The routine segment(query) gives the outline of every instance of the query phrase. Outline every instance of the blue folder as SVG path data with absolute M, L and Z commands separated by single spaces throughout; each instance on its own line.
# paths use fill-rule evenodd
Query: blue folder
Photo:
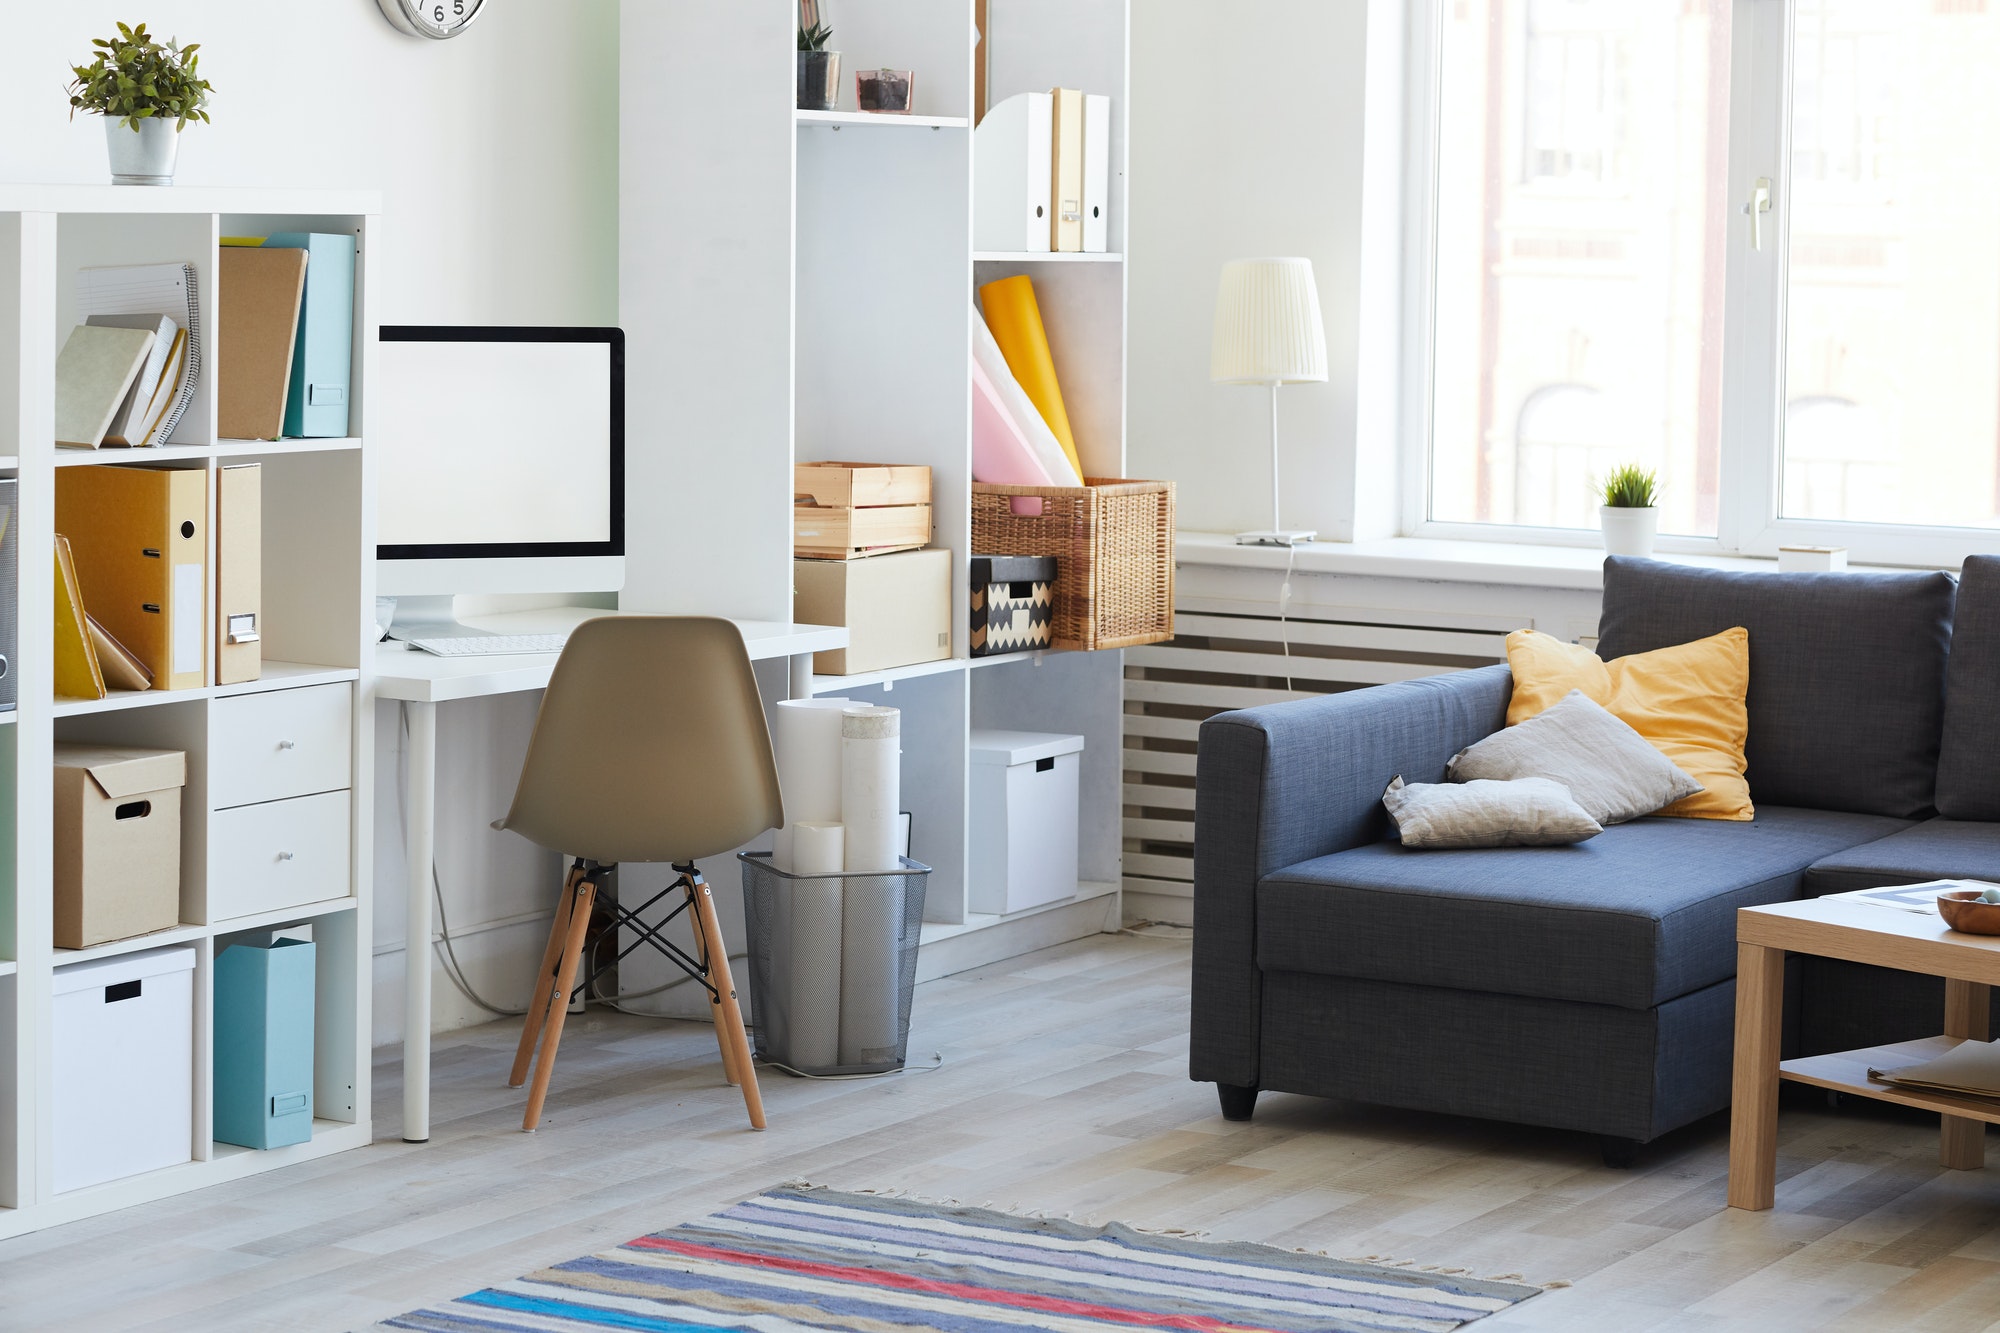
M 266 248 L 299 248 L 308 251 L 304 293 L 299 316 L 283 426 L 285 437 L 344 437 L 348 435 L 351 374 L 356 243 L 354 235 L 309 233 L 277 233 L 264 240 Z
M 216 956 L 214 966 L 214 1064 L 213 1137 L 219 1141 L 262 1150 L 310 1140 L 313 1118 L 314 1032 L 316 946 L 310 942 L 279 938 L 268 947 L 247 943 L 232 944 Z

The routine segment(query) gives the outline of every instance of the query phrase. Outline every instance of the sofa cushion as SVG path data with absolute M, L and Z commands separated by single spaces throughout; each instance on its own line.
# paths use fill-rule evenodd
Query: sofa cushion
M 1808 870 L 1804 884 L 1807 897 L 1944 878 L 1964 878 L 2000 881 L 2000 823 L 1935 818 L 1873 842 L 1852 847 L 1818 860 Z
M 2000 555 L 1972 555 L 1965 560 L 1959 584 L 1946 677 L 1944 722 L 1937 776 L 1936 806 L 1939 814 L 1958 820 L 2000 820 L 2000 766 L 1993 759 L 2000 751 Z
M 1410 851 L 1387 841 L 1325 856 L 1266 875 L 1258 887 L 1257 964 L 1263 971 L 1292 971 L 1646 1008 L 1730 977 L 1735 970 L 1735 909 L 1797 898 L 1805 868 L 1832 853 L 1906 828 L 1902 820 L 1762 805 L 1754 822 L 1698 821 L 1652 817 L 1617 826 L 1578 846 L 1477 851 Z
M 1909 818 L 1930 814 L 1937 775 L 1946 660 L 1952 633 L 1954 579 L 1938 572 L 1794 574 L 1729 572 L 1612 556 L 1606 560 L 1598 653 L 1607 658 L 1660 649 L 1744 626 L 1750 633 L 1748 783 L 1758 802 Z

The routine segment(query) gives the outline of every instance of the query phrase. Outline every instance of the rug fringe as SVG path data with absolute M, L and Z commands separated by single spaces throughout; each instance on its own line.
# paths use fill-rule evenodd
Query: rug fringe
M 975 1202 L 925 1194 L 897 1187 L 838 1187 L 804 1178 L 794 1178 L 781 1182 L 776 1189 L 819 1190 L 901 1200 L 931 1207 L 977 1208 L 1027 1220 L 1062 1220 L 1089 1227 L 1102 1227 L 1110 1223 L 1088 1214 L 1079 1218 L 1074 1210 L 1059 1213 L 1012 1204 L 1003 1206 L 994 1201 Z M 1290 1253 L 1407 1269 L 1446 1276 L 1464 1276 L 1484 1281 L 1511 1282 L 1552 1290 L 1572 1286 L 1571 1280 L 1534 1281 L 1517 1272 L 1483 1276 L 1468 1268 L 1418 1264 L 1416 1260 L 1377 1255 L 1335 1256 L 1329 1251 L 1289 1246 Z M 1171 1227 L 1144 1227 L 1122 1222 L 1118 1224 L 1141 1234 L 1200 1241 L 1213 1240 L 1212 1230 Z

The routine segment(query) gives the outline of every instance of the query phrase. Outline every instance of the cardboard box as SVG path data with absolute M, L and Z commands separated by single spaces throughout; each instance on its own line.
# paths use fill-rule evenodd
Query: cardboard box
M 846 561 L 794 560 L 794 621 L 801 623 L 846 626 L 851 634 L 848 648 L 815 654 L 815 670 L 822 674 L 849 675 L 944 659 L 951 655 L 952 553 L 947 549 L 929 549 Z
M 1080 756 L 1086 744 L 1082 735 L 974 729 L 969 736 L 968 909 L 980 913 L 1005 914 L 1073 897 L 1078 889 Z
M 195 947 L 182 945 L 59 966 L 54 972 L 52 1016 L 53 1188 L 60 1193 L 189 1161 L 193 1134 Z
M 180 826 L 181 789 L 186 779 L 186 758 L 182 751 L 57 743 L 54 758 L 54 945 L 74 949 L 171 928 L 179 923 L 181 849 Z

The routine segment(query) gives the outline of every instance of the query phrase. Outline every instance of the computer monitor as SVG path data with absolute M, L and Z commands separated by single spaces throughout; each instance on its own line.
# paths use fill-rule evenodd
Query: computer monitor
M 384 326 L 370 392 L 377 395 L 377 589 L 387 596 L 617 591 L 624 581 L 624 351 L 622 331 L 616 328 Z

